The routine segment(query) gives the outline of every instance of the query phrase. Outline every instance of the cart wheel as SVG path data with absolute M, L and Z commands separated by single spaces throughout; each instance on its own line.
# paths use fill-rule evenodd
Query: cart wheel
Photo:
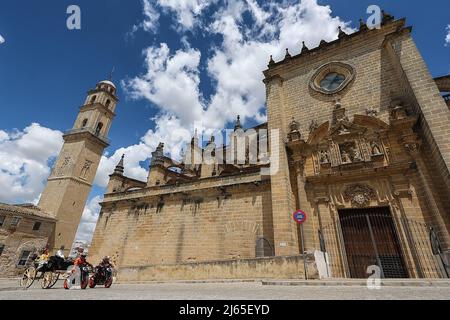
M 59 279 L 60 274 L 58 273 L 53 273 L 53 280 L 49 287 L 47 288 L 49 289 L 53 287 L 55 285 Z
M 31 287 L 35 279 L 36 275 L 36 270 L 34 267 L 30 267 L 26 269 L 21 279 L 20 280 L 20 286 L 25 289 Z
M 43 276 L 42 282 L 41 283 L 41 287 L 44 289 L 49 289 L 49 288 L 53 281 L 53 273 L 51 272 L 45 272 Z

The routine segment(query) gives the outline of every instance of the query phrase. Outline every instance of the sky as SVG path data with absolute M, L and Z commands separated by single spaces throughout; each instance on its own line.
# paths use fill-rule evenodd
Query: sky
M 359 27 L 359 18 L 368 19 L 366 11 L 369 5 L 377 5 L 398 18 L 406 16 L 408 25 L 413 25 L 413 36 L 433 76 L 450 74 L 450 3 L 446 0 L 415 1 L 335 0 L 287 0 L 273 1 L 247 0 L 95 0 L 57 0 L 25 1 L 1 0 L 0 5 L 0 191 L 0 202 L 12 203 L 37 202 L 63 142 L 62 133 L 71 128 L 88 90 L 98 82 L 109 78 L 114 67 L 113 80 L 117 86 L 120 100 L 109 136 L 112 142 L 103 155 L 77 234 L 77 239 L 90 240 L 96 224 L 102 198 L 108 179 L 121 155 L 125 154 L 125 175 L 146 181 L 151 153 L 160 142 L 164 142 L 168 153 L 175 158 L 179 157 L 183 144 L 190 140 L 195 122 L 212 129 L 230 128 L 239 114 L 245 127 L 265 122 L 265 94 L 262 71 L 266 68 L 270 55 L 281 61 L 287 47 L 293 55 L 300 51 L 302 40 L 310 48 L 316 47 L 322 38 L 329 42 L 337 37 L 337 27 L 341 26 L 349 34 Z M 81 11 L 81 30 L 67 29 L 67 7 L 77 5 Z

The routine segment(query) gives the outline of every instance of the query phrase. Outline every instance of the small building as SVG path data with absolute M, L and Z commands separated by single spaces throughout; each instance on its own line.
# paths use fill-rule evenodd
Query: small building
M 0 278 L 13 277 L 21 274 L 30 262 L 30 258 L 33 254 L 37 253 L 47 245 L 51 236 L 55 229 L 56 219 L 32 204 L 16 205 L 12 205 L 0 203 Z

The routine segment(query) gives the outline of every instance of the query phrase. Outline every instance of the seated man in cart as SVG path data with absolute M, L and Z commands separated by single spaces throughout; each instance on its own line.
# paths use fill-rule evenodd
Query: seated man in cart
M 60 248 L 56 253 L 56 255 L 50 258 L 53 264 L 54 262 L 56 269 L 60 270 L 67 269 L 67 265 L 65 257 L 63 252 L 64 252 L 65 247 L 64 245 L 60 247 Z

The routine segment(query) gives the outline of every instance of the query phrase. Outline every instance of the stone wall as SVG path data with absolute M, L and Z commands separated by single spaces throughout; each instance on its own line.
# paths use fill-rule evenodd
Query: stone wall
M 270 257 L 251 259 L 240 259 L 220 261 L 211 261 L 192 263 L 184 263 L 168 265 L 153 265 L 137 267 L 130 267 L 120 268 L 117 279 L 121 282 L 157 281 L 172 280 L 181 280 L 246 279 L 305 279 L 304 266 L 304 261 L 301 255 L 287 256 Z M 313 255 L 307 255 L 306 257 L 308 279 L 318 279 L 318 274 L 317 267 L 315 263 Z
M 105 255 L 110 255 L 119 267 L 177 263 L 229 259 L 254 258 L 256 254 L 256 241 L 264 236 L 266 245 L 273 246 L 272 208 L 270 186 L 259 177 L 260 182 L 230 185 L 221 189 L 211 187 L 212 181 L 221 182 L 221 178 L 201 182 L 197 189 L 193 186 L 184 186 L 183 192 L 179 192 L 181 188 L 173 187 L 169 194 L 157 194 L 144 196 L 138 199 L 123 201 L 116 201 L 106 198 L 97 225 L 89 258 L 95 262 Z M 230 183 L 233 178 L 227 178 Z

